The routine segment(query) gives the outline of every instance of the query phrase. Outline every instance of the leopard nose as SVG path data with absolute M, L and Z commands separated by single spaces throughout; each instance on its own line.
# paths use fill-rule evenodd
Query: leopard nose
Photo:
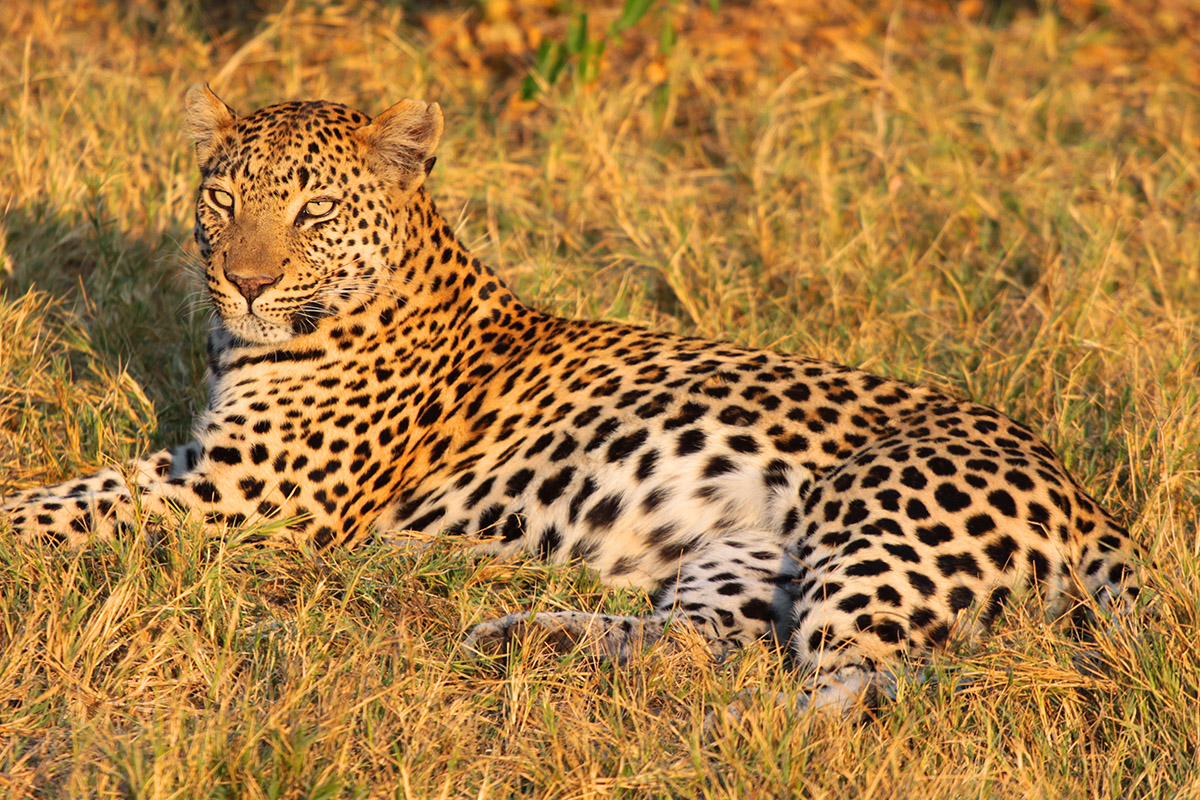
M 283 275 L 278 275 L 273 277 L 260 275 L 256 276 L 247 276 L 227 271 L 224 273 L 228 279 L 246 299 L 249 304 L 267 288 L 277 283 Z

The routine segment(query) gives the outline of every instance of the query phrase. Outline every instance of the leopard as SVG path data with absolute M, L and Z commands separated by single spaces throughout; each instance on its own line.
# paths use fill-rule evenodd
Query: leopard
M 2 509 L 12 536 L 37 547 L 80 548 L 187 520 L 215 537 L 241 531 L 257 540 L 312 552 L 376 542 L 453 541 L 482 557 L 524 557 L 584 565 L 605 585 L 645 591 L 651 599 L 649 614 L 623 615 L 584 611 L 517 612 L 472 626 L 461 643 L 464 652 L 487 656 L 539 635 L 554 649 L 624 662 L 648 648 L 691 636 L 719 659 L 761 640 L 778 647 L 797 674 L 793 706 L 846 711 L 877 699 L 899 665 L 928 658 L 964 629 L 985 636 L 1016 599 L 1034 597 L 1050 621 L 1071 619 L 1096 627 L 1135 608 L 1145 559 L 1129 532 L 1090 496 L 1054 452 L 1023 423 L 951 392 L 818 359 L 661 332 L 622 322 L 564 318 L 528 306 L 462 244 L 426 188 L 445 123 L 440 105 L 406 98 L 373 117 L 333 101 L 287 101 L 242 116 L 201 83 L 186 94 L 185 127 L 200 166 L 194 237 L 213 314 L 207 345 L 207 399 L 188 443 L 57 485 L 27 489 L 7 498 Z

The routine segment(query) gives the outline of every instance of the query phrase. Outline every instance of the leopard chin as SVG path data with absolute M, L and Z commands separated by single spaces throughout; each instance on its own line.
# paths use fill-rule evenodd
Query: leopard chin
M 284 324 L 264 319 L 252 313 L 246 313 L 235 317 L 222 317 L 222 324 L 229 333 L 238 339 L 249 343 L 260 344 L 281 344 L 294 338 L 302 332 L 310 332 L 310 330 L 298 331 L 296 323 Z

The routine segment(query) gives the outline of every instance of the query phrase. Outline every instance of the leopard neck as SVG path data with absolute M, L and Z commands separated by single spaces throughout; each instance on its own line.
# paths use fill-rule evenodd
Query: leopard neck
M 410 201 L 403 255 L 392 269 L 391 282 L 379 299 L 380 313 L 391 333 L 413 350 L 448 359 L 470 351 L 478 362 L 506 361 L 518 356 L 532 328 L 549 319 L 546 315 L 523 304 L 490 268 L 484 265 L 462 245 L 425 190 L 420 188 Z

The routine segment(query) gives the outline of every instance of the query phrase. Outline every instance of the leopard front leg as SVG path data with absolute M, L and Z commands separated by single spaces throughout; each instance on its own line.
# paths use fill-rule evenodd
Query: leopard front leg
M 6 520 L 19 539 L 75 547 L 90 541 L 111 539 L 136 525 L 139 511 L 163 514 L 170 510 L 169 499 L 182 494 L 173 475 L 185 469 L 195 445 L 188 444 L 174 451 L 164 450 L 130 463 L 124 470 L 109 466 L 90 475 L 50 486 L 31 488 L 5 498 L 0 508 L 0 520 Z
M 113 467 L 106 467 L 90 475 L 48 486 L 33 487 L 0 497 L 0 511 L 6 511 L 48 497 L 65 498 L 113 490 L 126 482 L 126 474 Z M 170 477 L 176 454 L 168 448 L 130 463 L 129 473 L 136 485 L 143 486 Z
M 278 438 L 248 442 L 238 425 L 222 426 L 211 422 L 197 427 L 204 432 L 194 441 L 171 452 L 165 451 L 121 469 L 110 469 L 53 487 L 27 491 L 12 499 L 0 512 L 20 538 L 74 547 L 96 540 L 110 539 L 147 518 L 172 520 L 182 515 L 222 536 L 229 528 L 268 523 L 256 536 L 292 545 L 310 545 L 317 548 L 351 540 L 369 529 L 374 520 L 373 512 L 389 489 L 378 477 L 371 486 L 352 493 L 351 488 L 365 480 L 366 468 L 356 481 L 355 470 L 364 466 L 362 461 L 347 463 L 334 454 L 347 445 L 345 440 L 313 434 L 306 439 L 304 451 L 291 450 Z M 233 415 L 245 428 L 245 418 L 232 413 L 225 415 L 225 423 Z M 325 437 L 326 451 L 316 444 Z
M 664 639 L 672 643 L 683 642 L 690 631 L 705 641 L 712 656 L 718 659 L 762 637 L 784 639 L 793 598 L 789 593 L 791 581 L 782 544 L 774 533 L 756 530 L 724 537 L 696 550 L 678 564 L 675 578 L 666 584 L 656 600 L 654 613 L 644 616 L 625 616 L 569 611 L 512 614 L 474 626 L 462 644 L 468 655 L 504 653 L 512 642 L 536 630 L 555 650 L 581 652 L 623 663 L 635 654 Z

